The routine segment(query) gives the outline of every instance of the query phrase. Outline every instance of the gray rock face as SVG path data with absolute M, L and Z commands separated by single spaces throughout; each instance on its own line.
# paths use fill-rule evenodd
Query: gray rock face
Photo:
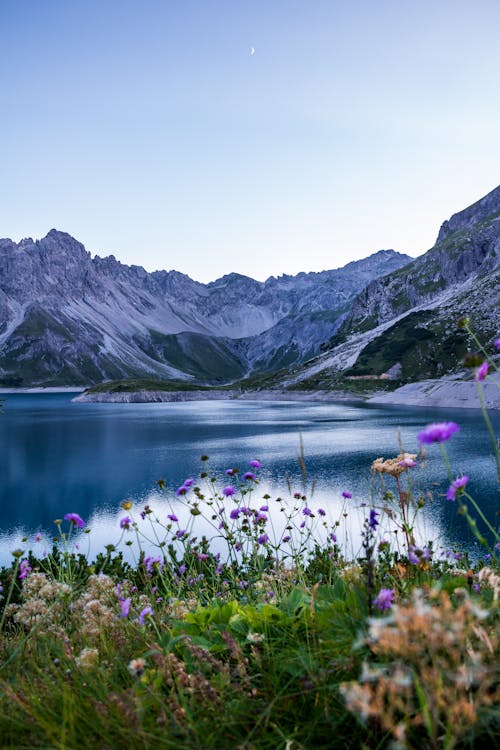
M 451 294 L 459 294 L 461 287 L 475 278 L 479 279 L 497 272 L 500 260 L 500 187 L 466 210 L 455 215 L 442 225 L 437 244 L 430 250 L 407 265 L 383 278 L 376 279 L 367 285 L 354 301 L 350 311 L 343 321 L 340 333 L 344 335 L 357 331 L 366 331 L 409 311 L 416 307 L 428 304 L 434 308 L 436 299 L 447 298 Z M 490 305 L 494 309 L 498 301 L 498 288 L 495 290 Z
M 443 223 L 439 232 L 436 244 L 444 240 L 451 234 L 457 231 L 466 229 L 497 212 L 500 212 L 500 186 L 499 186 L 469 207 L 455 214 L 448 220 Z
M 205 382 L 228 382 L 256 370 L 272 370 L 313 355 L 336 328 L 351 301 L 366 283 L 409 262 L 409 257 L 387 249 L 337 270 L 272 278 L 263 283 L 232 273 L 205 286 L 176 271 L 146 272 L 142 267 L 123 265 L 112 256 L 92 258 L 83 245 L 64 232 L 52 230 L 41 240 L 26 239 L 17 244 L 8 239 L 0 240 L 0 385 L 84 385 L 109 379 L 150 376 L 195 379 Z

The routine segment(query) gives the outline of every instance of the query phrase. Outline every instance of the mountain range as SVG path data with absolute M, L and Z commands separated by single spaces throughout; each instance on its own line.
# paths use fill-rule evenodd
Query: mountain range
M 233 273 L 204 285 L 177 271 L 146 272 L 141 266 L 126 266 L 113 257 L 94 257 L 70 234 L 52 229 L 42 240 L 0 240 L 0 386 L 83 386 L 124 378 L 156 378 L 215 385 L 272 375 L 272 382 L 287 387 L 326 387 L 340 378 L 388 377 L 403 383 L 423 377 L 436 377 L 458 369 L 470 343 L 455 325 L 458 317 L 468 314 L 477 333 L 484 341 L 498 333 L 500 218 L 500 187 L 443 223 L 433 248 L 416 259 L 385 249 L 337 270 L 268 278 L 264 283 Z

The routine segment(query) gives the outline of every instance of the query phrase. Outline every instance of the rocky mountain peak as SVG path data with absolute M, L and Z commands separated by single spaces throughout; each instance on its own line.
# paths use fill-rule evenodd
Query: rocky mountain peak
M 470 206 L 455 214 L 448 220 L 443 223 L 440 229 L 437 239 L 436 244 L 444 240 L 453 233 L 460 230 L 468 229 L 493 214 L 500 211 L 500 185 L 485 196 Z

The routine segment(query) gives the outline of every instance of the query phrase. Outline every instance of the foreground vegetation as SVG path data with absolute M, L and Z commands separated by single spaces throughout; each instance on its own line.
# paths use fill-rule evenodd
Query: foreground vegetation
M 25 549 L 14 550 L 12 564 L 0 572 L 0 743 L 2 748 L 176 748 L 244 750 L 307 750 L 315 748 L 491 748 L 500 737 L 499 599 L 500 595 L 499 531 L 468 492 L 468 477 L 454 473 L 445 448 L 460 427 L 449 421 L 430 425 L 418 435 L 421 452 L 373 460 L 374 493 L 370 498 L 353 498 L 347 486 L 338 518 L 316 504 L 308 488 L 303 458 L 304 485 L 273 499 L 259 491 L 260 460 L 252 459 L 244 470 L 229 466 L 222 478 L 213 476 L 207 456 L 202 457 L 201 471 L 172 492 L 159 480 L 163 499 L 160 509 L 124 502 L 117 542 L 91 562 L 75 547 L 89 530 L 76 512 L 56 521 L 57 533 L 51 552 L 33 554 L 40 541 L 27 539 Z M 415 478 L 417 468 L 425 467 L 425 452 L 441 450 L 450 488 L 440 502 L 454 504 L 483 551 L 473 562 L 458 549 L 443 554 L 418 535 L 418 515 L 429 493 Z M 343 540 L 345 518 L 356 504 L 364 518 L 359 551 L 347 560 Z M 479 392 L 492 364 L 478 359 L 474 364 Z M 500 466 L 496 440 L 485 412 L 498 481 Z

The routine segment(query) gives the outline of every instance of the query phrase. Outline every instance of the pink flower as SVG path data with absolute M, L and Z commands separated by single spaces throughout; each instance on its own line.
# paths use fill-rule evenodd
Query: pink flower
M 28 573 L 32 572 L 32 568 L 29 564 L 28 560 L 25 559 L 21 561 L 19 568 L 19 574 L 18 578 L 20 579 L 24 579 L 27 577 Z
M 485 360 L 476 370 L 475 377 L 476 382 L 480 382 L 484 381 L 488 373 L 488 364 Z

